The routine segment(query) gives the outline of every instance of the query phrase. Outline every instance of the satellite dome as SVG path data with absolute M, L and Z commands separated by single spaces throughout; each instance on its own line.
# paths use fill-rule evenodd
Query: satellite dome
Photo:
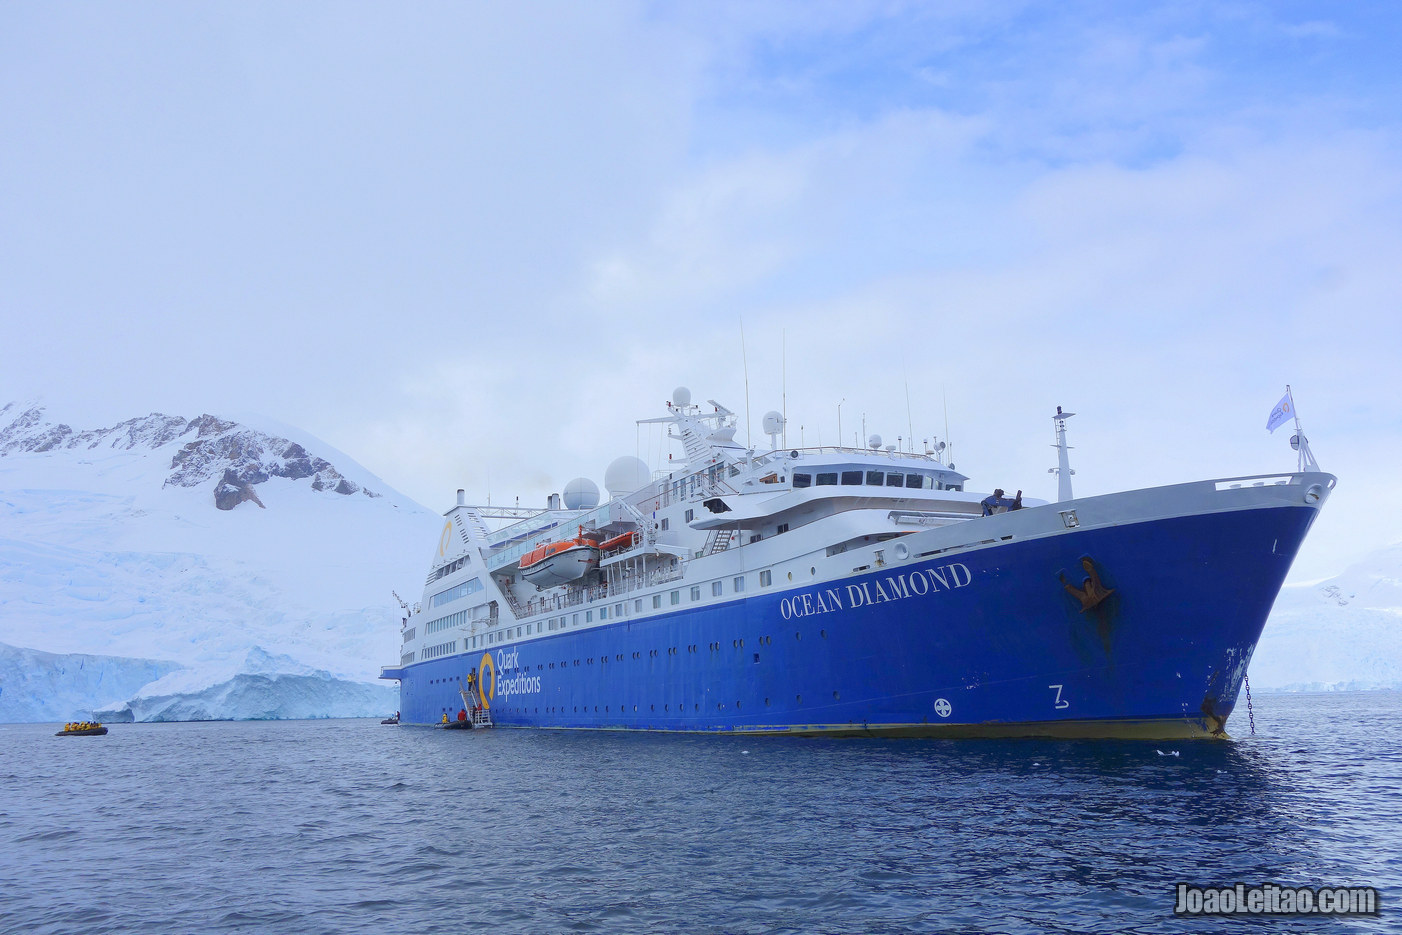
M 563 502 L 566 509 L 571 510 L 591 509 L 597 506 L 599 502 L 599 491 L 597 485 L 587 478 L 575 478 L 566 484 L 563 493 Z
M 612 496 L 616 497 L 636 491 L 649 483 L 651 479 L 651 473 L 645 462 L 633 456 L 621 456 L 613 461 L 607 468 L 605 476 L 605 487 Z
M 680 386 L 675 388 L 672 394 L 672 401 L 675 406 L 682 407 L 689 405 L 691 400 L 691 391 L 686 387 Z
M 869 446 L 873 449 L 879 449 L 882 445 L 882 437 L 878 434 L 872 434 L 869 438 Z
M 776 435 L 782 432 L 785 421 L 783 416 L 780 412 L 774 411 L 769 411 L 763 416 L 762 425 L 762 430 L 765 435 Z

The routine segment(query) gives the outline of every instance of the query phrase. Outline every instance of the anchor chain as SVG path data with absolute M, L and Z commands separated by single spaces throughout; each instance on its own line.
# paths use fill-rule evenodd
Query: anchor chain
M 1249 683 L 1249 677 L 1244 676 L 1244 682 L 1246 691 L 1248 706 L 1248 716 L 1251 734 L 1255 735 L 1254 714 L 1251 698 Z

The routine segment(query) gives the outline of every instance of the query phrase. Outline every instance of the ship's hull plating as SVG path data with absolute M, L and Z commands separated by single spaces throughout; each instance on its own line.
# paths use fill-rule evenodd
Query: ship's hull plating
M 485 699 L 497 726 L 688 731 L 774 732 L 914 736 L 1221 736 L 1272 603 L 1316 511 L 1310 506 L 1275 506 L 1108 525 L 886 565 L 834 581 L 781 582 L 728 603 L 672 613 L 626 618 L 607 626 L 556 634 L 411 666 L 400 671 L 402 721 L 432 724 L 461 707 L 457 686 L 474 666 L 482 673 Z

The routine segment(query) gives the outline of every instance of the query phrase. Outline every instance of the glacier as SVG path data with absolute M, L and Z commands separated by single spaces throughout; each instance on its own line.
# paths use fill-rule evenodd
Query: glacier
M 1253 689 L 1276 691 L 1402 690 L 1402 541 L 1371 553 L 1334 578 L 1312 583 L 1287 585 L 1279 595 L 1251 662 L 1248 675 Z
M 149 720 L 386 715 L 398 707 L 395 688 L 376 679 L 379 666 L 399 659 L 401 613 L 390 590 L 421 579 L 441 519 L 314 438 L 277 426 L 275 433 L 207 414 L 191 420 L 156 413 L 106 429 L 79 431 L 51 421 L 39 405 L 0 408 L 0 643 L 0 721 L 45 721 L 93 718 Z

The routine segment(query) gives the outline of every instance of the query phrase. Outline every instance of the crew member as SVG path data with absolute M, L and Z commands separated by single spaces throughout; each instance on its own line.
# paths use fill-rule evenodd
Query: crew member
M 465 722 L 467 719 L 467 713 L 464 708 L 460 708 L 460 710 L 457 715 L 458 722 Z
M 1022 509 L 1022 491 L 1018 490 L 1015 497 L 1011 500 L 1004 497 L 1004 491 L 1000 488 L 996 488 L 992 495 L 981 501 L 982 511 L 983 516 L 991 516 L 998 507 L 1005 507 L 1009 511 Z

